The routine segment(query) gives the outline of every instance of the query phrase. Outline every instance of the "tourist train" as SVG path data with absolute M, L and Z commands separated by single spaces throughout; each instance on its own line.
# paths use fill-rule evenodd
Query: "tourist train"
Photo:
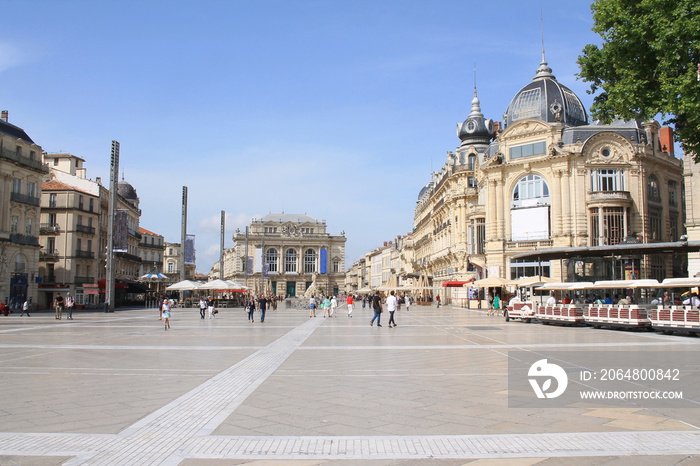
M 693 303 L 690 292 L 683 293 L 683 299 L 678 301 L 676 291 L 700 286 L 700 278 L 670 278 L 660 283 L 655 280 L 613 280 L 593 282 L 570 282 L 548 283 L 533 289 L 555 293 L 571 295 L 571 301 L 566 303 L 557 300 L 556 304 L 548 305 L 541 299 L 512 300 L 503 312 L 506 321 L 517 319 L 528 323 L 534 320 L 547 324 L 586 325 L 598 328 L 654 330 L 669 334 L 673 333 L 700 334 L 700 313 L 697 302 Z M 604 303 L 600 296 L 613 295 L 617 291 L 621 291 L 622 299 L 617 302 Z M 666 296 L 658 290 L 671 290 Z

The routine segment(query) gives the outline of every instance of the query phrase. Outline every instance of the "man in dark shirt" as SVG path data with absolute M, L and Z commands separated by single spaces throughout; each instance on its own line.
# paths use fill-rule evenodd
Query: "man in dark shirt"
M 55 299 L 54 306 L 55 304 L 55 313 L 56 311 L 55 318 L 60 321 L 62 317 L 62 313 L 64 305 L 64 298 L 60 295 L 62 294 L 58 293 Z
M 381 296 L 379 295 L 379 291 L 376 291 L 374 296 L 373 296 L 371 301 L 374 312 L 374 316 L 371 321 L 371 326 L 373 326 L 375 320 L 377 320 L 377 326 L 381 328 L 380 320 L 380 316 L 382 311 L 382 307 Z
M 264 295 L 261 295 L 258 301 L 260 312 L 260 322 L 264 324 L 265 318 L 265 313 L 268 301 L 265 299 Z

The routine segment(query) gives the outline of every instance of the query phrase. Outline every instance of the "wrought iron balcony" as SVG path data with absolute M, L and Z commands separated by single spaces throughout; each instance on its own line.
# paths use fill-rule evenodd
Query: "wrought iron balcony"
M 14 192 L 11 192 L 11 201 L 17 202 L 37 207 L 40 206 L 40 198 Z
M 10 234 L 10 241 L 17 244 L 33 246 L 39 246 L 39 238 L 35 236 L 25 235 L 14 233 Z
M 95 279 L 94 277 L 80 276 L 74 276 L 74 281 L 77 286 L 80 286 L 87 283 L 88 284 L 93 284 L 95 283 Z
M 40 224 L 40 234 L 45 235 L 55 234 L 59 234 L 60 232 L 60 228 L 58 224 L 52 223 L 44 223 Z
M 83 233 L 90 234 L 95 234 L 95 228 L 93 227 L 80 224 L 76 225 L 76 231 Z
M 34 160 L 28 157 L 23 156 L 14 151 L 4 148 L 0 149 L 0 158 L 14 162 L 24 166 L 28 168 L 33 169 L 42 173 L 49 173 L 48 165 L 42 163 L 41 160 Z
M 75 253 L 75 257 L 78 258 L 90 259 L 94 259 L 94 252 L 90 251 L 80 250 L 76 250 Z
M 54 262 L 58 261 L 59 257 L 59 254 L 57 250 L 53 249 L 54 250 L 41 250 L 40 252 L 40 256 L 39 260 L 43 262 Z

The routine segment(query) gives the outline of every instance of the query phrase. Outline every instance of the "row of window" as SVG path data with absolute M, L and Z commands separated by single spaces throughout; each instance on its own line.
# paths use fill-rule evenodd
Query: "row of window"
M 23 189 L 24 180 L 20 178 L 13 178 L 13 185 L 12 192 L 16 194 L 25 194 L 30 197 L 36 198 L 38 194 L 38 184 L 35 182 L 26 182 L 26 193 L 22 193 Z
M 627 191 L 626 186 L 625 170 L 619 169 L 592 169 L 590 172 L 590 180 L 591 192 Z M 518 201 L 532 199 L 544 199 L 550 196 L 548 185 L 540 175 L 529 174 L 521 178 L 515 186 L 512 197 L 513 201 Z M 661 189 L 659 180 L 655 175 L 651 175 L 648 180 L 647 187 L 648 197 L 650 201 L 661 202 Z M 672 180 L 668 182 L 669 206 L 677 206 L 678 202 L 678 184 Z
M 265 253 L 265 263 L 269 273 L 279 273 L 279 262 L 280 256 L 278 250 L 274 248 L 268 248 Z M 284 254 L 284 273 L 296 273 L 298 270 L 298 254 L 295 249 L 289 248 Z M 311 249 L 307 249 L 303 255 L 303 273 L 313 273 L 317 272 L 317 254 L 315 250 Z M 339 261 L 333 261 L 332 265 L 333 273 L 340 273 L 340 265 Z

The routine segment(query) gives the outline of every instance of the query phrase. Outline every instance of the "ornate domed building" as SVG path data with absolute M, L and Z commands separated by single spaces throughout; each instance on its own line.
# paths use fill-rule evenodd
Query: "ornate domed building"
M 584 106 L 576 94 L 557 80 L 542 55 L 542 61 L 533 79 L 516 93 L 503 116 L 502 124 L 484 118 L 475 89 L 470 115 L 463 123 L 457 124 L 458 149 L 448 152 L 446 162 L 419 194 L 414 217 L 415 264 L 419 273 L 432 278 L 433 285 L 460 286 L 466 281 L 494 276 L 511 279 L 527 276 L 544 275 L 563 280 L 580 280 L 604 277 L 664 278 L 679 266 L 678 260 L 667 254 L 627 256 L 615 258 L 581 257 L 574 260 L 538 260 L 525 257 L 534 250 L 614 245 L 626 242 L 652 243 L 677 241 L 682 231 L 684 214 L 681 193 L 683 178 L 682 161 L 672 155 L 672 134 L 656 122 L 618 121 L 610 125 L 589 122 Z

